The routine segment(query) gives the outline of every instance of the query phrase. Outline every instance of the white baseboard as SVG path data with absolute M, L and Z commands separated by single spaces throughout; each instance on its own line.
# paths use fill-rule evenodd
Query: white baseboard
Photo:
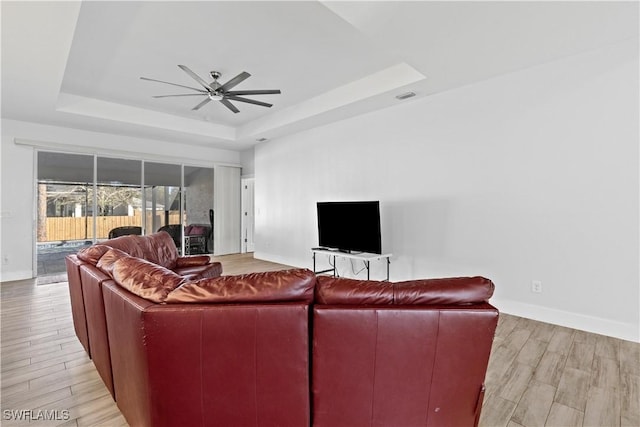
M 21 280 L 27 280 L 33 278 L 33 272 L 30 270 L 24 270 L 22 271 L 0 272 L 0 282 L 5 282 Z
M 625 323 L 602 318 L 554 309 L 536 305 L 528 304 L 510 300 L 504 300 L 496 298 L 492 298 L 489 302 L 502 312 L 539 321 L 567 327 L 635 342 L 640 342 L 640 324 Z

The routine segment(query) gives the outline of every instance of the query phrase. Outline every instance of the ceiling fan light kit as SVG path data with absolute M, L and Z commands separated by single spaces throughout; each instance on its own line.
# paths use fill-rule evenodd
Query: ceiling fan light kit
M 144 77 L 140 77 L 140 79 L 162 83 L 180 87 L 196 91 L 197 93 L 152 96 L 155 98 L 178 97 L 189 96 L 205 96 L 205 99 L 191 109 L 198 110 L 211 101 L 218 101 L 234 113 L 240 112 L 229 100 L 247 103 L 271 108 L 272 104 L 238 96 L 239 95 L 253 95 L 280 94 L 281 90 L 250 90 L 232 91 L 231 89 L 251 76 L 248 72 L 242 72 L 224 84 L 220 84 L 218 81 L 222 74 L 217 71 L 211 71 L 210 75 L 213 81 L 208 83 L 185 65 L 177 65 L 204 88 L 202 89 L 168 82 Z

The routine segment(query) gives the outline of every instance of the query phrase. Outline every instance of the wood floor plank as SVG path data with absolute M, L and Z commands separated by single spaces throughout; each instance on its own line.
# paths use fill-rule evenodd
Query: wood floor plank
M 518 351 L 506 345 L 498 345 L 492 349 L 485 381 L 488 388 L 497 387 L 503 385 L 499 382 L 502 377 L 503 378 L 518 354 Z
M 534 329 L 532 333 L 531 338 L 548 343 L 552 339 L 555 332 L 555 325 L 550 324 L 542 322 L 536 322 Z
M 58 372 L 62 372 L 66 369 L 64 363 L 58 363 L 56 364 L 32 370 L 28 367 L 24 369 L 14 370 L 3 374 L 2 383 L 3 387 L 17 384 L 22 382 L 34 380 L 41 378 L 51 378 L 51 376 Z
M 572 368 L 566 368 L 564 371 L 560 381 L 555 399 L 556 402 L 573 408 L 580 411 L 584 411 L 587 399 L 587 393 L 589 388 L 590 378 L 590 374 L 584 371 Z
M 640 376 L 640 345 L 627 341 L 620 341 L 620 370 L 623 375 L 631 375 Z
M 602 356 L 594 355 L 591 376 L 591 386 L 599 388 L 607 388 L 620 389 L 620 375 L 619 364 L 617 360 L 607 358 Z
M 496 336 L 503 338 L 507 336 L 516 326 L 518 322 L 518 317 L 503 313 L 499 316 L 499 320 L 498 325 L 496 329 Z
M 566 366 L 569 368 L 579 369 L 585 371 L 590 371 L 592 366 L 595 349 L 595 343 L 577 341 L 575 339 L 567 357 Z
M 597 427 L 602 426 L 619 427 L 621 422 L 620 413 L 620 405 L 619 390 L 615 389 L 604 389 L 596 387 L 591 387 L 588 392 L 588 396 L 584 416 L 583 426 L 588 427 Z
M 595 347 L 595 355 L 615 360 L 619 360 L 620 346 L 621 340 L 616 339 L 611 337 L 601 335 L 597 337 Z
M 574 341 L 581 342 L 587 344 L 589 344 L 595 346 L 595 345 L 598 335 L 587 332 L 586 331 L 576 330 L 574 336 Z
M 583 424 L 583 420 L 584 416 L 583 412 L 567 406 L 554 402 L 552 406 L 546 422 L 546 426 L 553 427 L 581 427 Z
M 514 412 L 512 420 L 524 426 L 535 427 L 544 427 L 554 399 L 556 388 L 548 384 L 540 383 L 536 381 L 532 381 L 525 391 Z
M 518 403 L 527 388 L 532 377 L 534 368 L 528 365 L 514 362 L 504 376 L 501 388 L 500 386 L 499 396 L 503 398 Z
M 575 331 L 564 327 L 556 326 L 555 331 L 551 339 L 547 348 L 547 351 L 568 355 L 572 345 Z
M 518 354 L 516 359 L 519 363 L 523 363 L 531 366 L 536 367 L 545 352 L 548 343 L 533 338 L 533 333 L 530 338 L 524 345 Z
M 630 375 L 621 375 L 621 387 L 620 391 L 621 401 L 621 418 L 625 420 L 622 424 L 627 425 L 640 426 L 640 376 Z
M 496 395 L 492 395 L 485 399 L 482 410 L 479 425 L 481 427 L 506 427 L 508 424 L 517 405 L 516 403 Z
M 14 395 L 14 394 L 23 392 L 29 390 L 29 386 L 28 381 L 26 381 L 10 386 L 5 386 L 3 383 L 0 392 L 0 401 L 2 402 L 2 406 L 4 409 L 4 403 L 9 397 Z
M 536 368 L 534 375 L 534 380 L 556 387 L 558 386 L 562 375 L 566 359 L 565 355 L 558 353 L 546 351 L 540 360 Z
M 13 399 L 6 402 L 7 407 L 11 408 L 28 409 L 35 409 L 40 407 L 44 410 L 52 409 L 52 405 L 61 400 L 71 396 L 71 391 L 69 387 L 60 389 L 38 395 L 28 394 L 23 394 L 17 399 L 15 394 Z
M 531 336 L 531 330 L 526 329 L 516 328 L 505 338 L 505 344 L 509 347 L 519 352 Z

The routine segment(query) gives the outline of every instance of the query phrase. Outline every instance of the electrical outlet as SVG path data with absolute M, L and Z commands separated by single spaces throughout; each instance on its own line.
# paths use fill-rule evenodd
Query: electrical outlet
M 542 288 L 542 282 L 537 280 L 533 280 L 531 283 L 531 292 L 536 293 L 542 293 L 543 289 Z

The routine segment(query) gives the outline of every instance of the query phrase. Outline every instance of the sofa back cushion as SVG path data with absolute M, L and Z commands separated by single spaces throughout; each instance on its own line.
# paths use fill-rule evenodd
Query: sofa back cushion
M 163 303 L 170 292 L 182 284 L 185 279 L 181 276 L 168 269 L 143 259 L 131 257 L 123 257 L 114 262 L 112 270 L 112 274 L 115 281 L 121 286 L 138 296 L 157 303 Z
M 107 247 L 109 249 L 97 260 L 96 267 L 104 273 L 113 278 L 113 269 L 116 261 L 122 258 L 126 257 L 130 257 L 130 255 L 118 249 Z
M 316 281 L 315 274 L 308 269 L 293 269 L 284 271 L 254 273 L 242 275 L 200 279 L 195 281 L 187 281 L 170 293 L 166 299 L 166 303 L 234 303 L 298 301 L 311 302 L 313 298 L 313 291 Z
M 472 304 L 487 302 L 494 292 L 494 285 L 490 280 L 483 277 L 467 277 L 415 280 L 395 283 L 336 278 L 328 276 L 318 276 L 315 294 L 315 299 L 317 304 L 362 305 L 393 305 Z
M 83 261 L 95 266 L 96 266 L 101 257 L 111 248 L 117 249 L 131 256 L 139 258 L 144 258 L 144 254 L 141 248 L 138 244 L 137 239 L 143 236 L 128 235 L 105 241 L 88 247 L 81 250 L 77 253 L 77 257 Z
M 322 304 L 341 304 L 364 305 L 392 305 L 394 301 L 393 284 L 389 282 L 373 281 L 331 277 L 332 276 L 318 276 L 315 292 L 315 302 Z
M 111 247 L 117 249 L 133 257 L 145 259 L 166 268 L 173 269 L 176 265 L 178 257 L 177 249 L 170 235 L 167 232 L 163 231 L 146 236 L 131 235 L 123 236 L 101 242 L 97 244 L 81 250 L 77 255 L 79 259 L 96 266 L 98 261 Z
M 175 244 L 169 233 L 163 231 L 146 236 L 142 236 L 142 239 L 140 239 L 139 244 L 144 254 L 142 258 L 169 269 L 173 269 L 176 265 L 178 256 L 177 249 Z

